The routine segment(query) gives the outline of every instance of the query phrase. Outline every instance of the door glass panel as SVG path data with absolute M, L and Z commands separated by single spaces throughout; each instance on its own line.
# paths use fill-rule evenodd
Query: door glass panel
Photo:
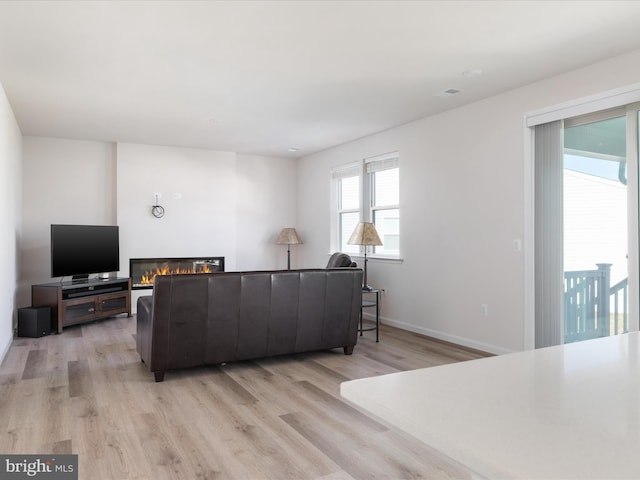
M 627 203 L 626 116 L 565 128 L 564 173 L 563 187 L 564 229 L 564 286 L 565 290 L 564 325 L 565 343 L 628 332 L 627 270 Z

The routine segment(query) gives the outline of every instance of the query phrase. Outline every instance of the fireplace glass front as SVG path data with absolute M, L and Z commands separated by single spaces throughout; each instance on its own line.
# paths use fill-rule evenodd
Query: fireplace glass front
M 130 259 L 130 274 L 132 281 L 132 289 L 147 289 L 153 287 L 154 279 L 158 275 L 224 272 L 224 257 L 188 257 L 186 258 L 144 258 Z

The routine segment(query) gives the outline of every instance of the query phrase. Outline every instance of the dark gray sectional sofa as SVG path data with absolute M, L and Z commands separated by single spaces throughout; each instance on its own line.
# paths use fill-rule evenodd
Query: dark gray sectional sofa
M 346 355 L 351 354 L 356 343 L 362 295 L 362 270 L 355 268 L 324 269 L 250 272 L 222 272 L 210 274 L 156 276 L 153 295 L 140 297 L 137 304 L 137 350 L 142 360 L 154 374 L 157 382 L 162 381 L 167 370 L 214 364 L 286 354 L 342 347 Z

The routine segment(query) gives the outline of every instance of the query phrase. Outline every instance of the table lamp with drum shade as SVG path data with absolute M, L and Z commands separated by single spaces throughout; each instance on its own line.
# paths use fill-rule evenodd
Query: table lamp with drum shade
M 363 290 L 371 291 L 372 287 L 367 284 L 367 246 L 381 246 L 383 245 L 377 232 L 374 224 L 369 222 L 360 222 L 357 226 L 346 244 L 355 245 L 360 245 L 364 246 L 364 257 Z
M 287 269 L 290 270 L 290 245 L 301 244 L 303 243 L 297 234 L 295 228 L 283 228 L 278 237 L 275 244 L 287 244 Z

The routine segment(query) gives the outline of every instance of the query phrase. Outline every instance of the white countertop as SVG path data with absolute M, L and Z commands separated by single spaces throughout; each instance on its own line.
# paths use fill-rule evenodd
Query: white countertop
M 342 396 L 363 410 L 428 444 L 477 473 L 488 478 L 557 479 L 640 479 L 640 334 L 634 333 L 536 350 L 346 382 L 341 385 Z

